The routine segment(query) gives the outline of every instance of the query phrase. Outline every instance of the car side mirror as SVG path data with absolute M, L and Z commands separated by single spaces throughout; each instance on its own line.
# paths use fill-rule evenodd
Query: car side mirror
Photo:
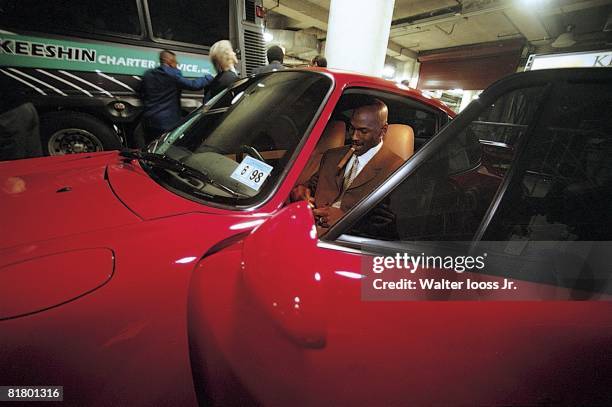
M 298 345 L 311 348 L 320 348 L 325 346 L 325 321 L 324 286 L 327 282 L 317 270 L 317 233 L 312 212 L 307 203 L 302 201 L 290 204 L 256 229 L 244 242 L 244 276 L 246 284 L 256 302 L 285 334 Z

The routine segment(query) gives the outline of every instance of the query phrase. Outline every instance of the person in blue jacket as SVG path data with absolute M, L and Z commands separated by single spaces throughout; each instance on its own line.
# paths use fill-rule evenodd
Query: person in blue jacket
M 168 50 L 164 50 L 160 52 L 160 67 L 148 70 L 144 75 L 142 81 L 141 94 L 143 101 L 143 117 L 142 124 L 147 143 L 173 128 L 182 118 L 180 101 L 182 90 L 200 90 L 206 87 L 214 78 L 209 73 L 198 79 L 188 79 L 183 77 L 181 72 L 177 67 L 177 59 L 175 54 Z

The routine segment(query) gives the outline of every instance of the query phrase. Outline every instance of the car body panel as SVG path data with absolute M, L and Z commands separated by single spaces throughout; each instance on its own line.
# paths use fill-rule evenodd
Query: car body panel
M 604 391 L 609 376 L 601 373 L 611 367 L 610 360 L 601 353 L 612 344 L 611 302 L 501 301 L 483 303 L 478 301 L 431 301 L 415 296 L 412 301 L 364 301 L 361 296 L 362 255 L 320 246 L 309 237 L 296 235 L 290 242 L 273 233 L 286 227 L 303 231 L 314 226 L 311 215 L 302 210 L 286 208 L 291 214 L 283 216 L 282 212 L 272 217 L 220 260 L 213 256 L 203 259 L 196 269 L 190 291 L 190 333 L 197 355 L 206 354 L 232 372 L 257 404 L 273 406 L 292 405 L 466 405 L 583 404 L 606 404 L 610 395 Z M 215 383 L 213 379 L 206 391 L 216 394 Z M 233 405 L 231 400 L 221 399 L 220 405 Z M 527 289 L 542 289 L 536 284 L 528 284 Z M 197 359 L 194 364 L 207 366 L 205 362 Z M 224 368 L 209 366 L 210 371 Z
M 77 250 L 87 250 L 93 247 L 107 247 L 114 252 L 115 268 L 113 278 L 97 290 L 56 307 L 26 316 L 1 321 L 3 349 L 12 351 L 3 354 L 0 375 L 7 383 L 26 385 L 59 383 L 64 386 L 64 400 L 73 405 L 195 405 L 189 365 L 186 328 L 186 302 L 188 286 L 194 262 L 220 240 L 239 233 L 234 226 L 248 220 L 243 217 L 215 217 L 204 214 L 189 214 L 129 225 L 105 231 L 98 231 L 12 248 L 2 252 L 0 267 L 27 258 L 39 258 L 62 252 L 67 247 Z M 95 256 L 77 263 L 66 263 L 62 274 L 90 273 L 97 267 L 88 263 L 97 261 Z M 11 285 L 3 285 L 0 289 L 0 296 L 10 299 L 25 293 L 13 291 Z M 34 281 L 25 295 L 37 297 L 40 293 Z M 108 394 L 100 396 L 104 388 Z
M 114 271 L 114 257 L 112 251 L 104 248 L 74 250 L 35 258 L 17 263 L 6 265 L 0 269 L 0 286 L 12 288 L 10 292 L 4 292 L 0 299 L 0 319 L 13 318 L 42 311 L 62 304 L 92 292 L 109 281 Z M 85 273 L 79 267 L 86 262 L 90 265 Z M 25 296 L 21 293 L 33 290 L 37 295 Z
M 87 231 L 111 228 L 140 221 L 137 217 L 121 204 L 114 195 L 105 178 L 106 166 L 113 153 L 103 153 L 83 156 L 79 159 L 66 160 L 46 159 L 23 160 L 14 167 L 6 164 L 0 166 L 0 177 L 2 209 L 6 215 L 0 218 L 0 229 L 7 232 L 0 235 L 0 249 L 27 243 L 67 236 Z

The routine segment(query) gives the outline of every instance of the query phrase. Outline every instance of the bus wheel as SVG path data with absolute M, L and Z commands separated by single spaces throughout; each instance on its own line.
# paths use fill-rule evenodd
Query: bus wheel
M 95 152 L 105 150 L 113 150 L 121 148 L 121 142 L 117 134 L 108 125 L 91 115 L 77 112 L 54 112 L 42 116 L 40 122 L 41 139 L 42 143 L 43 151 L 46 155 L 62 155 L 67 154 Z

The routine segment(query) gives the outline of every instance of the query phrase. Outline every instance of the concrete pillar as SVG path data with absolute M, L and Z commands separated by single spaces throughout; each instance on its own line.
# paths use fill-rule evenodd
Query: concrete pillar
M 419 76 L 420 68 L 420 63 L 416 59 L 413 65 L 412 76 L 408 85 L 412 88 L 417 88 Z
M 353 71 L 375 76 L 382 76 L 394 5 L 394 0 L 331 0 L 328 24 L 326 50 L 325 54 L 329 67 Z

